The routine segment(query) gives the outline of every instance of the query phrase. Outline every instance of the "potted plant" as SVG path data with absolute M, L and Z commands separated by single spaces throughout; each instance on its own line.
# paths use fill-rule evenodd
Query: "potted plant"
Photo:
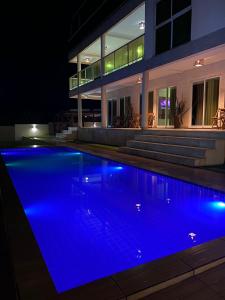
M 181 127 L 183 123 L 183 118 L 184 114 L 189 110 L 187 108 L 186 110 L 186 105 L 184 101 L 182 100 L 179 101 L 177 98 L 173 101 L 171 101 L 171 117 L 173 121 L 174 127 L 175 128 L 181 128 Z

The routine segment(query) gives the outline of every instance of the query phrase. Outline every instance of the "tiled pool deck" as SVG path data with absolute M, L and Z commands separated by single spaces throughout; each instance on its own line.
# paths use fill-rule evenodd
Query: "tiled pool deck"
M 13 186 L 4 166 L 2 159 L 0 159 L 0 170 L 2 181 L 0 183 L 7 227 L 8 238 L 10 243 L 11 255 L 13 260 L 16 280 L 21 300 L 51 300 L 55 299 L 64 300 L 74 299 L 79 300 L 89 300 L 142 299 L 208 299 L 211 294 L 210 299 L 223 299 L 223 294 L 216 291 L 218 287 L 213 274 L 221 274 L 225 283 L 225 238 L 218 239 L 175 254 L 134 268 L 94 282 L 84 286 L 61 294 L 57 294 L 40 252 Z M 225 175 L 202 169 L 195 169 L 147 159 L 132 156 L 116 152 L 113 148 L 102 147 L 97 145 L 79 144 L 65 144 L 68 146 L 96 155 L 139 167 L 159 173 L 202 185 L 216 189 L 225 192 Z M 201 298 L 200 293 L 204 293 L 206 297 Z M 215 288 L 211 287 L 213 279 Z M 206 292 L 209 288 L 209 293 Z

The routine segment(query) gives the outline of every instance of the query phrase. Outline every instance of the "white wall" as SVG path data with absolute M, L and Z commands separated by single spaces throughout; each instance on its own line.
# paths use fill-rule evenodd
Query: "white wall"
M 193 83 L 216 77 L 220 77 L 219 107 L 225 107 L 225 61 L 220 61 L 220 62 L 187 71 L 177 74 L 155 79 L 156 80 L 149 80 L 147 88 L 147 91 L 154 91 L 154 103 L 153 110 L 156 117 L 156 121 L 155 124 L 157 124 L 158 108 L 158 90 L 162 88 L 176 86 L 177 90 L 177 96 L 178 100 L 184 100 L 186 104 L 186 108 L 188 110 L 184 117 L 183 121 L 184 121 L 183 127 L 191 127 L 192 109 L 192 89 Z M 135 86 L 114 91 L 108 94 L 108 99 L 119 99 L 124 96 L 131 96 L 132 105 L 134 106 L 135 112 L 139 113 L 139 95 L 141 92 L 141 85 L 135 85 Z
M 191 127 L 192 109 L 192 87 L 194 83 L 215 77 L 220 77 L 220 87 L 219 102 L 218 107 L 225 107 L 225 61 L 221 61 L 221 62 L 205 66 L 187 71 L 181 74 L 172 75 L 154 80 L 149 81 L 148 91 L 153 88 L 154 92 L 154 112 L 156 116 L 157 121 L 158 109 L 158 90 L 161 88 L 176 86 L 177 88 L 177 96 L 178 100 L 182 99 L 186 102 L 186 107 L 188 110 L 184 117 L 184 122 L 183 127 Z
M 199 38 L 203 36 L 225 27 L 225 0 L 192 0 L 192 40 L 198 39 Z
M 48 136 L 49 134 L 49 126 L 46 124 L 15 124 L 15 141 L 20 140 L 24 137 L 39 137 Z

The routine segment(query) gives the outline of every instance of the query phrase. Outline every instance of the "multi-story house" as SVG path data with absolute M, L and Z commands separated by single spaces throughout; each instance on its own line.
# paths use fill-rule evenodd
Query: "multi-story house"
M 140 127 L 146 129 L 149 125 L 148 118 L 149 114 L 154 115 L 154 122 L 153 126 L 158 128 L 173 127 L 174 121 L 172 110 L 177 103 L 185 103 L 182 127 L 191 129 L 202 128 L 211 128 L 218 109 L 225 107 L 225 0 L 132 0 L 125 3 L 120 9 L 86 37 L 74 48 L 69 52 L 69 62 L 77 64 L 78 73 L 70 78 L 70 97 L 78 99 L 79 117 L 78 124 L 82 128 L 82 99 L 88 98 L 93 100 L 100 99 L 102 103 L 101 108 L 102 117 L 101 128 L 113 127 L 113 120 L 117 117 L 124 117 L 131 105 L 134 114 L 141 116 Z M 87 66 L 81 69 L 81 65 Z

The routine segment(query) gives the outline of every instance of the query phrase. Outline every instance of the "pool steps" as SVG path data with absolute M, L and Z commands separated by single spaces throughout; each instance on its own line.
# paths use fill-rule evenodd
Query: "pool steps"
M 225 151 L 225 139 L 219 132 L 207 131 L 208 132 L 201 131 L 155 130 L 147 130 L 140 134 L 135 136 L 133 140 L 127 141 L 127 146 L 119 148 L 119 151 L 125 153 L 168 162 L 195 167 L 215 165 L 220 165 L 224 163 Z

